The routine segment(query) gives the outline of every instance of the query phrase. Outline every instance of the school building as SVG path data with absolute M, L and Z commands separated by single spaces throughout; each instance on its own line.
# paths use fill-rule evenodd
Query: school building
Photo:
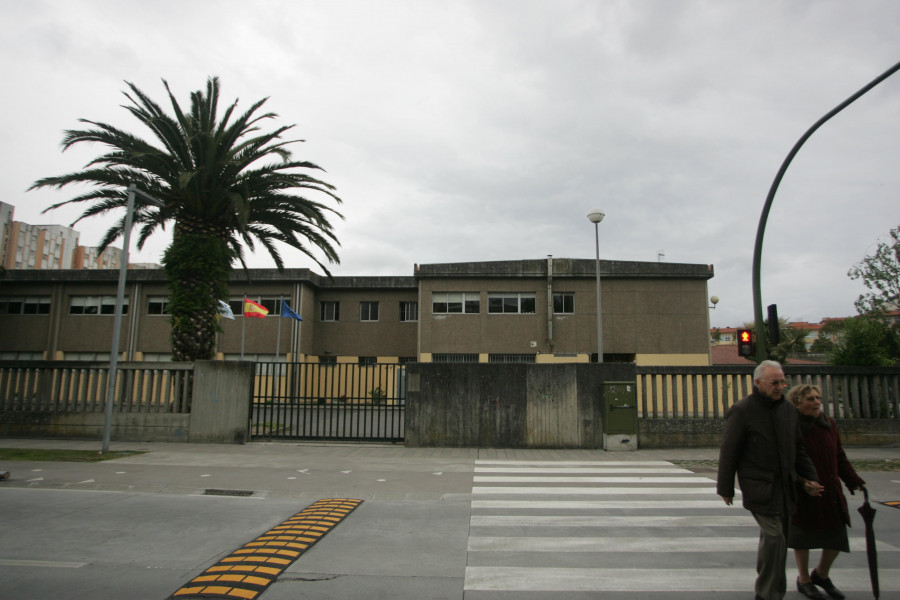
M 597 361 L 597 308 L 595 260 L 548 257 L 544 259 L 415 265 L 408 276 L 343 276 L 328 278 L 307 269 L 234 269 L 228 301 L 236 318 L 223 320 L 217 344 L 217 359 L 366 364 L 392 362 L 509 362 L 548 363 Z M 714 274 L 712 265 L 651 262 L 600 261 L 603 362 L 633 362 L 638 365 L 701 366 L 710 365 L 708 282 Z M 34 270 L 9 270 L 0 275 L 0 360 L 109 360 L 118 277 L 117 270 Z M 121 361 L 166 361 L 171 359 L 165 271 L 157 269 L 129 269 L 120 345 Z M 271 311 L 265 319 L 242 317 L 243 298 L 258 302 Z M 279 318 L 282 299 L 303 319 Z

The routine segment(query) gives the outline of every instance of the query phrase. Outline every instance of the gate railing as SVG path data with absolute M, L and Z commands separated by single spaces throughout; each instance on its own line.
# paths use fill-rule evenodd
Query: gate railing
M 752 373 L 745 367 L 736 366 L 696 367 L 661 367 L 645 366 L 636 368 L 640 418 L 722 418 L 732 405 L 752 391 Z M 835 418 L 850 419 L 900 419 L 900 367 L 847 367 L 786 365 L 784 369 L 789 385 L 811 383 L 821 387 L 823 394 L 823 407 L 826 413 Z
M 251 411 L 250 436 L 255 439 L 310 439 L 403 441 L 406 381 L 404 365 L 391 363 L 362 364 L 352 363 L 297 363 L 257 362 Z

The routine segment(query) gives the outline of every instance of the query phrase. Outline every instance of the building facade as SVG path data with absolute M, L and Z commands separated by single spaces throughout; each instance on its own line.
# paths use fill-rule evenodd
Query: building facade
M 222 319 L 216 354 L 221 359 L 339 362 L 588 362 L 596 359 L 597 333 L 595 260 L 550 258 L 533 260 L 416 265 L 412 276 L 345 277 L 326 278 L 307 269 L 234 271 L 229 302 L 236 319 Z M 707 282 L 713 275 L 712 265 L 601 261 L 603 355 L 604 362 L 633 362 L 639 365 L 710 365 L 709 324 Z M 109 360 L 117 279 L 116 271 L 59 271 L 52 273 L 37 271 L 7 271 L 0 280 L 0 359 L 76 359 Z M 120 348 L 123 360 L 170 360 L 166 273 L 159 270 L 129 270 Z M 254 300 L 271 310 L 266 318 L 242 318 L 243 298 Z M 278 318 L 282 299 L 303 319 Z

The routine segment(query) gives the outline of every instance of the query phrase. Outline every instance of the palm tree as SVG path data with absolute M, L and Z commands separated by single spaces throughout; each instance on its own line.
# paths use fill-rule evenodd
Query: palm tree
M 328 263 L 340 262 L 335 247 L 339 244 L 327 217 L 342 215 L 326 204 L 300 195 L 309 190 L 326 196 L 325 201 L 341 202 L 332 185 L 305 174 L 303 170 L 322 170 L 315 163 L 294 161 L 287 145 L 301 140 L 283 140 L 282 135 L 294 126 L 283 126 L 265 134 L 260 130 L 262 122 L 278 115 L 257 113 L 267 99 L 258 102 L 236 117 L 237 99 L 218 120 L 219 79 L 211 76 L 204 91 L 192 92 L 190 113 L 183 112 L 164 79 L 164 85 L 171 104 L 171 117 L 132 83 L 126 81 L 127 110 L 153 133 L 155 144 L 107 124 L 83 119 L 91 128 L 65 131 L 63 151 L 81 142 L 100 142 L 108 151 L 87 164 L 83 171 L 37 180 L 30 189 L 85 183 L 94 186 L 90 191 L 51 206 L 47 210 L 74 203 L 89 204 L 76 221 L 126 208 L 128 186 L 133 184 L 162 204 L 158 207 L 138 193 L 135 199 L 134 225 L 140 225 L 138 248 L 155 232 L 173 223 L 173 240 L 162 258 L 169 282 L 173 359 L 187 361 L 213 358 L 219 299 L 228 297 L 228 279 L 235 260 L 245 267 L 244 247 L 254 250 L 257 241 L 270 253 L 280 271 L 285 266 L 275 242 L 281 242 L 309 256 L 330 276 L 328 269 L 313 252 L 317 249 Z M 124 233 L 124 216 L 104 234 L 101 251 Z

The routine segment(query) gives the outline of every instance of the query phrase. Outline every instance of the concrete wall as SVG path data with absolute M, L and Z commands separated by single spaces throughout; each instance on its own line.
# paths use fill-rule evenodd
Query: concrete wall
M 83 439 L 96 439 L 99 443 L 103 436 L 105 417 L 104 412 L 76 413 L 18 412 L 3 414 L 0 420 L 0 435 L 12 437 L 29 437 Z M 187 442 L 191 416 L 187 414 L 119 413 L 114 412 L 110 425 L 110 440 L 118 441 Z
M 250 404 L 255 363 L 247 361 L 195 361 L 193 392 L 190 419 L 189 442 L 224 443 L 244 443 L 248 438 Z
M 603 381 L 634 381 L 634 365 L 624 363 L 588 364 L 453 364 L 418 363 L 407 365 L 406 445 L 410 447 L 442 446 L 459 447 L 554 448 L 602 448 L 602 407 L 601 388 Z

